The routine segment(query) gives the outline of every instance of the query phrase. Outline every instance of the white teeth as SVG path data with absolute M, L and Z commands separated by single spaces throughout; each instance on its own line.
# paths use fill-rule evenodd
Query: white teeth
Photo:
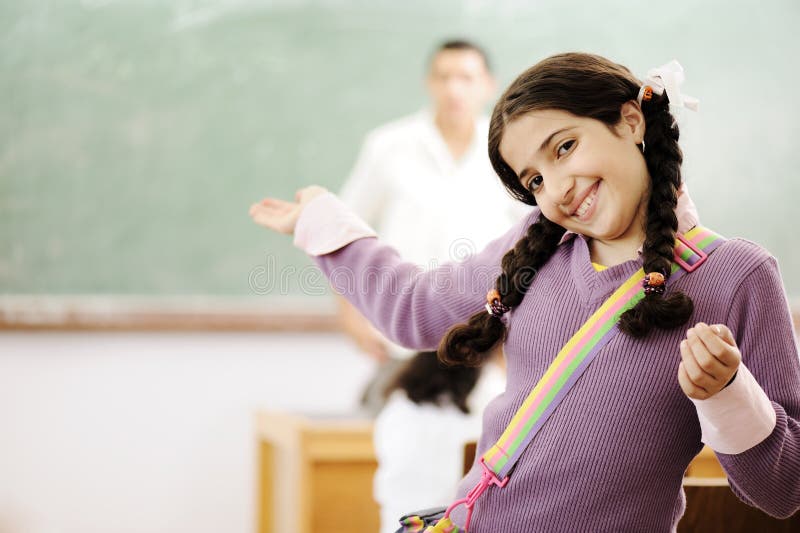
M 578 217 L 582 217 L 586 212 L 592 204 L 595 199 L 596 195 L 596 191 L 592 192 L 581 204 L 578 208 L 575 213 Z

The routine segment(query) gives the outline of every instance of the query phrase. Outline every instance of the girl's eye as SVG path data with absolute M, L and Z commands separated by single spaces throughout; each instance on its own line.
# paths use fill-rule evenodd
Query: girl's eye
M 558 148 L 557 153 L 559 157 L 566 155 L 574 144 L 575 140 L 569 140 L 565 142 Z
M 543 179 L 542 175 L 538 175 L 531 178 L 528 182 L 527 186 L 528 190 L 532 193 L 536 191 L 542 185 Z
M 538 190 L 543 183 L 543 177 L 540 175 L 536 175 L 530 179 L 527 183 L 527 189 L 532 193 Z M 575 140 L 568 140 L 563 143 L 558 147 L 557 152 L 557 156 L 560 158 L 567 154 L 575 144 Z

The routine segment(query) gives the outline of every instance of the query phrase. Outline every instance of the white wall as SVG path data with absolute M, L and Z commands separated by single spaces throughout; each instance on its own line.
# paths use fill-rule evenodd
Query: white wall
M 13 333 L 0 333 L 0 533 L 253 533 L 255 526 L 255 446 L 252 414 L 259 409 L 286 409 L 295 411 L 334 413 L 356 410 L 360 388 L 372 372 L 372 362 L 354 352 L 354 348 L 338 334 L 170 333 Z

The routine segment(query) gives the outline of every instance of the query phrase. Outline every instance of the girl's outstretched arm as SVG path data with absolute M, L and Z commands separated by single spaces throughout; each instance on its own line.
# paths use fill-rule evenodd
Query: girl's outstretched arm
M 395 249 L 381 243 L 372 230 L 332 194 L 318 188 L 311 191 L 307 188 L 298 191 L 296 204 L 268 199 L 251 207 L 251 215 L 256 223 L 284 233 L 294 232 L 295 244 L 307 252 L 330 281 L 335 291 L 345 297 L 391 340 L 414 349 L 434 349 L 449 328 L 468 319 L 474 313 L 483 310 L 487 291 L 494 288 L 503 255 L 511 249 L 539 214 L 537 208 L 481 251 L 427 270 L 403 260 Z M 476 213 L 475 216 L 491 216 L 491 213 Z

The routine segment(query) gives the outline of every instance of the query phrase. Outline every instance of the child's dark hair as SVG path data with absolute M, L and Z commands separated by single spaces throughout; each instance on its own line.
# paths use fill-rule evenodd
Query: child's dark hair
M 428 403 L 438 405 L 449 402 L 456 406 L 462 413 L 469 414 L 468 398 L 476 383 L 480 374 L 480 368 L 457 366 L 448 366 L 439 361 L 436 351 L 418 352 L 418 353 L 403 365 L 384 391 L 384 396 L 387 397 L 396 390 L 403 390 L 410 400 L 417 404 Z
M 489 132 L 489 156 L 494 169 L 511 195 L 530 205 L 536 205 L 534 195 L 522 185 L 517 175 L 504 160 L 499 149 L 506 126 L 512 121 L 534 110 L 555 109 L 601 121 L 611 129 L 621 121 L 621 105 L 637 98 L 642 83 L 627 68 L 596 55 L 577 53 L 567 53 L 549 57 L 522 73 L 501 96 L 493 111 Z M 674 212 L 681 183 L 682 153 L 678 145 L 679 131 L 669 110 L 667 94 L 652 94 L 652 99 L 641 103 L 645 122 L 645 161 L 651 179 L 645 224 L 645 238 L 642 254 L 644 272 L 670 273 L 678 221 Z M 540 215 L 539 219 L 502 259 L 502 273 L 495 283 L 503 304 L 513 308 L 520 304 L 533 279 L 533 274 L 552 256 L 565 230 Z M 481 365 L 490 348 L 505 338 L 506 328 L 501 319 L 482 311 L 472 316 L 467 323 L 453 327 L 440 342 L 439 356 L 443 361 L 468 365 Z M 634 337 L 643 337 L 653 328 L 670 329 L 686 323 L 693 310 L 693 303 L 687 295 L 675 290 L 662 294 L 649 294 L 633 308 L 622 314 L 619 326 L 624 333 Z

